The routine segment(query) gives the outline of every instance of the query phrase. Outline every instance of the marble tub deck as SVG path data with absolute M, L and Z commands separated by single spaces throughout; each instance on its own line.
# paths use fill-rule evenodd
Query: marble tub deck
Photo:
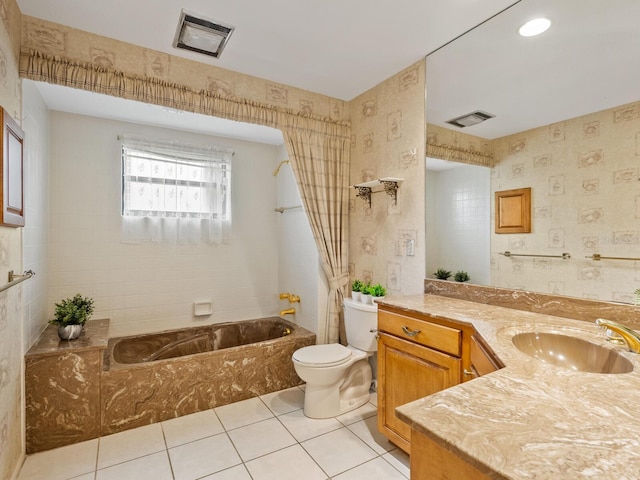
M 84 335 L 73 341 L 60 341 L 54 326 L 49 326 L 25 356 L 26 452 L 32 453 L 72 444 L 138 427 L 152 424 L 292 387 L 302 383 L 295 371 L 291 357 L 296 349 L 316 343 L 316 334 L 282 319 L 291 329 L 291 334 L 280 338 L 213 351 L 137 364 L 123 365 L 112 362 L 107 354 L 109 341 L 108 320 L 94 320 L 86 323 Z
M 640 355 L 625 351 L 627 347 L 611 345 L 605 341 L 604 332 L 591 323 L 432 295 L 418 295 L 407 297 L 386 298 L 382 303 L 411 312 L 416 312 L 449 319 L 473 326 L 505 365 L 503 369 L 402 406 L 396 410 L 397 415 L 417 430 L 459 456 L 492 479 L 550 479 L 567 478 L 630 479 L 639 477 L 640 460 Z M 542 363 L 517 350 L 510 339 L 515 333 L 531 331 L 562 333 L 575 336 L 617 350 L 634 365 L 634 371 L 626 374 L 601 374 L 576 372 Z

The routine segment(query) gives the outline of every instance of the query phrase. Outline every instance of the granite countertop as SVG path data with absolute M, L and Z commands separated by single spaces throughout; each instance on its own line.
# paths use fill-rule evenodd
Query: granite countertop
M 417 430 L 456 454 L 493 479 L 554 479 L 563 478 L 634 479 L 640 476 L 640 355 L 626 351 L 626 347 L 612 345 L 605 341 L 604 332 L 591 323 L 432 295 L 386 298 L 378 303 L 399 309 L 450 319 L 473 326 L 504 364 L 505 368 L 402 406 L 396 409 L 397 415 Z M 634 371 L 626 374 L 602 374 L 577 372 L 545 364 L 519 351 L 510 340 L 514 334 L 529 331 L 566 333 L 617 350 L 634 365 Z
M 106 349 L 109 336 L 109 319 L 98 319 L 96 320 L 90 320 L 85 323 L 85 327 L 79 338 L 70 341 L 68 340 L 61 340 L 57 333 L 58 327 L 54 325 L 48 325 L 44 332 L 40 336 L 34 345 L 28 351 L 25 355 L 25 358 L 32 358 L 38 356 L 54 355 L 67 351 L 82 351 L 96 349 Z

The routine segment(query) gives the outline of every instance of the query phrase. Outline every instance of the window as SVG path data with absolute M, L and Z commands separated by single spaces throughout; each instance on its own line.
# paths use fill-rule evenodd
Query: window
M 180 242 L 186 239 L 193 241 L 198 238 L 205 243 L 220 243 L 226 239 L 230 228 L 231 214 L 230 195 L 231 151 L 220 147 L 187 145 L 174 142 L 162 142 L 130 137 L 122 137 L 122 195 L 123 241 L 158 242 Z M 131 230 L 135 231 L 135 235 L 124 235 Z

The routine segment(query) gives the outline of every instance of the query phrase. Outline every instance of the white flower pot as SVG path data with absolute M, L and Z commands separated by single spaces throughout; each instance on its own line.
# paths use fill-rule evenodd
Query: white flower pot
M 361 292 L 352 291 L 351 294 L 351 298 L 355 301 L 361 301 Z
M 365 304 L 373 304 L 372 297 L 370 294 L 366 294 L 362 293 L 361 296 L 361 302 Z
M 72 340 L 78 338 L 81 334 L 83 329 L 83 325 L 74 325 L 58 326 L 58 334 L 61 340 Z

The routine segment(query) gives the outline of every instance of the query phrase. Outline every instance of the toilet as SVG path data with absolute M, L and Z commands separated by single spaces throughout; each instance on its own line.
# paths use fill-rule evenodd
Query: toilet
M 295 351 L 292 357 L 295 370 L 300 378 L 306 382 L 304 405 L 304 415 L 311 418 L 327 418 L 334 417 L 362 406 L 368 401 L 372 378 L 372 371 L 368 359 L 377 349 L 376 331 L 377 327 L 377 305 L 369 305 L 346 298 L 344 302 L 344 318 L 348 347 L 338 344 L 315 345 L 304 347 Z

